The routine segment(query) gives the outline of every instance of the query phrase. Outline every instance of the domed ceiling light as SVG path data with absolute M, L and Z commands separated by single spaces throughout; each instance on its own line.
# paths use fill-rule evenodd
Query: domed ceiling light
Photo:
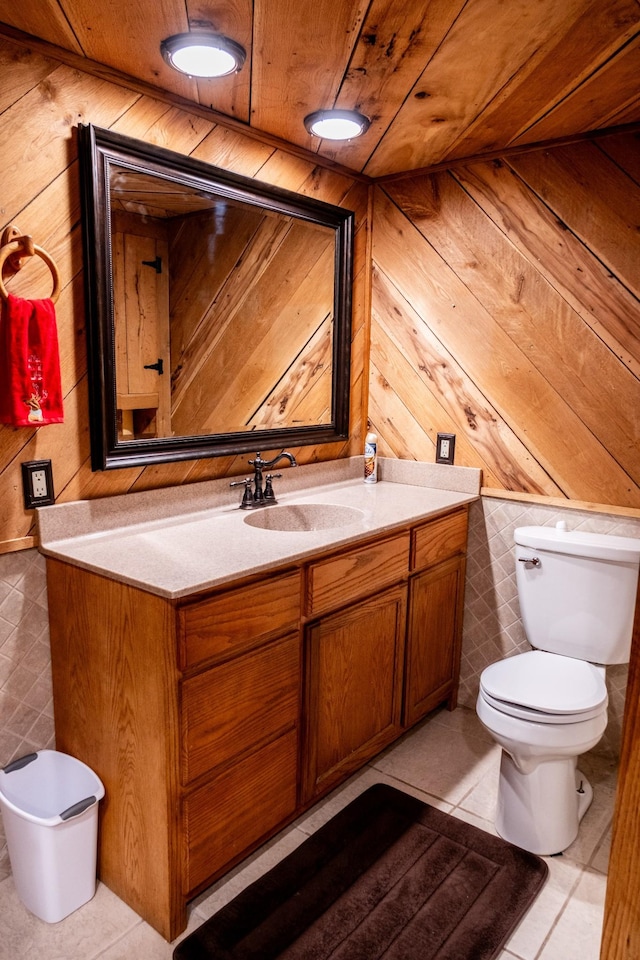
M 176 70 L 192 77 L 209 78 L 225 76 L 241 70 L 246 58 L 246 51 L 240 44 L 224 36 L 200 31 L 174 35 L 161 42 L 161 52 L 165 61 Z
M 320 138 L 334 140 L 350 140 L 362 135 L 367 131 L 370 125 L 370 120 L 355 110 L 331 109 L 314 111 L 304 119 L 304 126 L 310 134 Z

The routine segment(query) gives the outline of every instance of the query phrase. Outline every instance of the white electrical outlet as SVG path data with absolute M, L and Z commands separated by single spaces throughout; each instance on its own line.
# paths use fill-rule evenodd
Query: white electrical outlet
M 31 475 L 32 493 L 33 497 L 37 499 L 47 498 L 48 494 L 48 489 L 46 475 L 45 471 L 42 469 L 38 469 L 33 471 Z

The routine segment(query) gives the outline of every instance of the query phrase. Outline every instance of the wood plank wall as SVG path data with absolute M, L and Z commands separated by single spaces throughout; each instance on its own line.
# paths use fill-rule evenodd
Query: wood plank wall
M 93 474 L 90 467 L 83 272 L 76 129 L 78 123 L 91 123 L 151 142 L 263 181 L 356 210 L 356 234 L 353 306 L 351 436 L 348 442 L 294 450 L 300 463 L 360 454 L 366 398 L 365 364 L 369 291 L 368 185 L 339 171 L 261 141 L 216 124 L 203 116 L 80 71 L 11 41 L 0 39 L 0 64 L 4 81 L 0 95 L 0 137 L 3 157 L 0 228 L 14 222 L 56 260 L 62 279 L 62 292 L 56 306 L 60 345 L 66 422 L 37 430 L 0 427 L 0 552 L 33 546 L 33 512 L 23 509 L 20 463 L 27 460 L 52 459 L 57 502 L 96 497 L 244 473 L 247 457 L 210 459 Z M 49 296 L 51 279 L 41 260 L 35 258 L 6 287 L 16 295 L 33 298 Z
M 626 133 L 489 161 L 475 161 L 440 172 L 378 185 L 375 189 L 369 417 L 379 437 L 379 454 L 432 461 L 437 431 L 457 434 L 456 464 L 482 467 L 485 488 L 631 508 L 640 508 L 640 154 L 638 134 Z

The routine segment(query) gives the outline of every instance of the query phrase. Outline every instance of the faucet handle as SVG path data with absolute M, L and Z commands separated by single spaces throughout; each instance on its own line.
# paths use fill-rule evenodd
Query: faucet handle
M 265 479 L 264 496 L 265 501 L 272 504 L 277 502 L 272 485 L 272 480 L 277 479 L 282 477 L 282 474 L 268 474 Z
M 244 492 L 242 501 L 240 505 L 240 509 L 246 509 L 254 507 L 254 502 L 251 490 L 252 478 L 244 478 L 243 480 L 230 482 L 230 487 L 244 486 Z

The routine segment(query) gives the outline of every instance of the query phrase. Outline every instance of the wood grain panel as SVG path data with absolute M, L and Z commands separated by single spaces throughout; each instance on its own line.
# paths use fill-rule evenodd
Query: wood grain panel
M 492 305 L 484 306 L 428 240 L 399 208 L 377 191 L 374 239 L 374 259 L 379 269 L 387 275 L 437 338 L 456 359 L 469 379 L 490 399 L 497 412 L 517 435 L 540 465 L 548 472 L 567 497 L 599 502 L 604 489 L 611 501 L 625 505 L 640 505 L 640 490 L 581 420 L 571 401 L 554 387 L 501 325 Z M 398 325 L 398 317 L 388 317 L 390 329 Z M 419 193 L 424 184 L 415 180 L 415 193 Z M 498 286 L 495 299 L 500 304 L 501 290 Z M 446 217 L 450 212 L 447 207 L 438 214 Z
M 403 181 L 388 191 L 461 280 L 559 396 L 571 398 L 571 407 L 579 419 L 637 485 L 640 481 L 636 452 L 640 439 L 640 422 L 635 412 L 640 408 L 640 381 L 621 367 L 618 359 L 556 291 L 552 283 L 543 283 L 537 266 L 523 258 L 447 174 L 437 174 L 421 182 L 422 190 L 407 186 L 412 181 Z M 538 238 L 541 246 L 554 244 L 557 225 L 545 236 L 538 221 Z
M 541 117 L 566 115 L 565 99 L 576 101 L 583 95 L 574 93 L 593 78 L 600 97 L 608 98 L 603 89 L 603 76 L 610 70 L 607 62 L 614 52 L 634 35 L 638 27 L 638 12 L 636 0 L 610 0 L 605 6 L 598 0 L 587 3 L 580 3 L 571 8 L 566 4 L 558 5 L 558 13 L 568 15 L 558 28 L 551 31 L 548 38 L 512 77 L 448 150 L 447 159 L 476 156 L 497 148 L 502 144 L 514 142 Z M 557 136 L 577 128 L 565 117 L 564 125 Z M 549 139 L 554 135 L 540 131 L 533 140 Z M 597 126 L 589 119 L 584 129 L 593 129 Z M 616 85 L 615 103 L 619 91 Z M 527 118 L 523 128 L 523 117 Z
M 385 444 L 389 443 L 394 456 L 430 460 L 434 458 L 437 432 L 451 432 L 457 434 L 457 463 L 483 469 L 483 484 L 549 495 L 561 494 L 560 489 L 530 453 L 524 443 L 488 400 L 485 392 L 466 375 L 464 368 L 444 346 L 434 331 L 410 305 L 399 289 L 380 270 L 374 269 L 374 291 L 372 321 L 372 354 L 380 390 L 371 389 L 370 416 L 375 425 L 385 424 L 379 431 L 379 448 L 381 455 L 388 455 Z M 387 323 L 390 316 L 402 322 Z M 416 420 L 421 432 L 416 434 Z
M 507 162 L 495 161 L 491 163 L 476 163 L 457 168 L 452 174 L 483 211 L 538 272 L 570 305 L 580 318 L 636 376 L 640 375 L 640 310 L 637 299 L 612 273 L 580 238 L 534 193 Z M 634 138 L 623 137 L 621 143 L 631 146 L 629 159 L 633 162 Z M 603 146 L 606 153 L 607 138 Z
M 458 434 L 457 462 L 483 466 L 486 486 L 498 481 L 498 488 L 632 508 L 640 507 L 639 383 L 640 313 L 636 292 L 640 240 L 632 225 L 640 195 L 638 188 L 637 139 L 629 134 L 511 157 L 507 160 L 477 161 L 454 170 L 385 185 L 393 204 L 376 192 L 374 243 L 370 417 L 378 434 L 380 451 L 423 458 L 424 443 L 439 431 Z M 407 428 L 407 416 L 424 426 L 421 435 Z
M 512 159 L 510 165 L 535 193 L 540 196 L 562 222 L 568 224 L 573 232 L 636 297 L 640 297 L 640 278 L 638 268 L 639 243 L 637 226 L 640 221 L 640 191 L 634 190 L 633 183 L 623 170 L 613 163 L 592 143 L 584 142 L 573 146 L 532 153 Z
M 553 110 L 546 112 L 537 123 L 532 124 L 513 143 L 533 142 L 559 138 L 576 129 L 592 130 L 622 124 L 637 116 L 639 98 L 637 81 L 640 58 L 640 39 L 636 39 L 623 46 L 617 54 L 610 59 Z
M 45 11 L 41 0 L 25 0 L 18 5 L 7 3 L 3 4 L 2 19 L 6 23 L 14 25 L 20 29 L 35 36 L 45 36 L 49 42 L 69 49 L 79 53 L 82 49 L 59 3 L 48 3 Z M 47 23 L 43 23 L 43 12 Z
M 51 635 L 53 684 L 58 706 L 56 712 L 57 748 L 91 765 L 105 785 L 106 797 L 100 805 L 100 831 L 104 840 L 98 867 L 99 875 L 115 894 L 126 892 L 127 902 L 169 938 L 168 916 L 182 911 L 182 905 L 172 902 L 172 878 L 180 866 L 176 810 L 178 794 L 177 776 L 166 772 L 178 770 L 178 714 L 176 689 L 175 646 L 166 640 L 175 632 L 172 605 L 160 598 L 141 594 L 135 589 L 51 560 L 47 566 Z M 164 837 L 164 844 L 149 848 L 148 835 Z M 140 750 L 139 761 L 132 768 L 133 744 Z M 109 717 L 109 727 L 104 727 L 104 717 Z
M 323 144 L 323 154 L 357 169 L 362 169 L 371 154 L 373 142 L 385 134 L 407 96 L 407 90 L 412 90 L 418 81 L 426 63 L 431 59 L 445 38 L 465 4 L 464 0 L 412 0 L 411 4 L 403 0 L 373 0 L 369 7 L 356 47 L 336 101 L 336 106 L 349 109 L 358 103 L 358 109 L 373 121 L 366 137 L 333 146 L 329 143 Z
M 566 35 L 576 13 L 584 5 L 581 0 L 566 0 L 561 5 L 554 0 L 539 0 L 534 16 L 531 5 L 525 0 L 515 0 L 498 6 L 489 0 L 469 0 L 447 34 L 447 38 L 427 64 L 411 96 L 407 98 L 363 170 L 372 177 L 423 166 L 422 158 L 428 153 L 430 163 L 436 163 L 447 157 L 456 141 L 461 140 L 483 110 L 523 71 L 524 76 L 549 45 L 554 46 L 557 34 Z M 457 155 L 467 155 L 463 146 Z

